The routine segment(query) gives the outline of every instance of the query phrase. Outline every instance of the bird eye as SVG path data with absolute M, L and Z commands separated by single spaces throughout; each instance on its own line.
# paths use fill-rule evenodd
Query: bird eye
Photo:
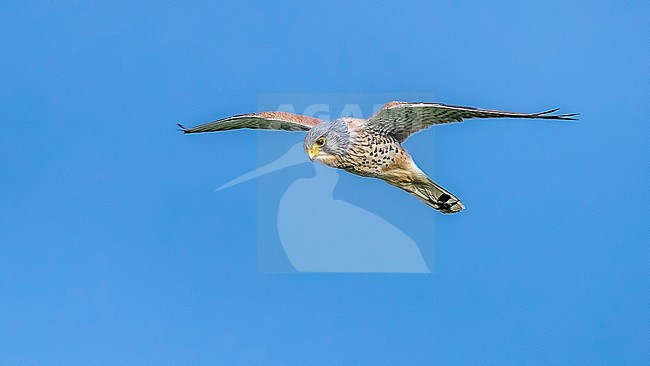
M 318 146 L 323 146 L 325 143 L 325 138 L 323 137 L 321 137 L 315 140 L 315 144 Z

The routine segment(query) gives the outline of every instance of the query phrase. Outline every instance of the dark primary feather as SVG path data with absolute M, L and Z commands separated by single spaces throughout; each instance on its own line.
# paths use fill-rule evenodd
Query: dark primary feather
M 404 141 L 409 135 L 432 125 L 456 122 L 461 122 L 466 119 L 475 118 L 517 118 L 563 120 L 577 120 L 578 113 L 562 114 L 551 114 L 560 110 L 558 108 L 536 113 L 524 113 L 482 109 L 471 107 L 455 106 L 436 103 L 424 103 L 390 102 L 368 120 L 367 127 L 378 132 L 394 135 L 400 141 Z
M 207 123 L 195 127 L 187 128 L 180 124 L 177 124 L 185 134 L 208 132 L 224 131 L 228 130 L 245 128 L 250 129 L 284 130 L 285 131 L 308 131 L 314 126 L 320 124 L 321 120 L 313 117 L 298 115 L 286 112 L 261 112 L 261 113 L 238 115 Z

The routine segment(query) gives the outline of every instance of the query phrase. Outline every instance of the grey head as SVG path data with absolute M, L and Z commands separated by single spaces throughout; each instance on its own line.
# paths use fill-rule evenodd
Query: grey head
M 348 129 L 348 125 L 344 119 L 338 119 L 331 122 L 324 122 L 313 127 L 306 135 L 303 146 L 311 161 L 316 160 L 331 166 L 339 158 L 346 155 L 351 145 L 350 133 Z

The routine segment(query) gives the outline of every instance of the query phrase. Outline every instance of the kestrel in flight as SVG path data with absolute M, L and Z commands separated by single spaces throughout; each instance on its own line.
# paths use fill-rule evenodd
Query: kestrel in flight
M 342 169 L 356 175 L 380 179 L 409 193 L 433 208 L 445 214 L 456 213 L 464 209 L 463 203 L 454 195 L 430 179 L 415 163 L 402 144 L 410 135 L 433 125 L 457 122 L 472 118 L 517 118 L 563 120 L 576 120 L 577 113 L 565 114 L 553 114 L 558 108 L 538 113 L 520 113 L 447 105 L 436 103 L 414 103 L 393 101 L 386 104 L 370 118 L 366 119 L 346 117 L 327 122 L 313 117 L 283 112 L 265 112 L 233 116 L 190 128 L 179 125 L 185 134 L 230 130 L 243 128 L 294 131 L 308 131 L 303 145 L 311 161 L 317 161 L 334 168 Z

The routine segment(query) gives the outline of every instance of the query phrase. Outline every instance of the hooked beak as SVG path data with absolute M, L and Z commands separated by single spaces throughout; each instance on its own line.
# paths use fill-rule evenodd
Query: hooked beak
M 309 158 L 310 161 L 313 162 L 315 157 L 318 155 L 318 149 L 315 147 L 307 149 L 307 151 Z

